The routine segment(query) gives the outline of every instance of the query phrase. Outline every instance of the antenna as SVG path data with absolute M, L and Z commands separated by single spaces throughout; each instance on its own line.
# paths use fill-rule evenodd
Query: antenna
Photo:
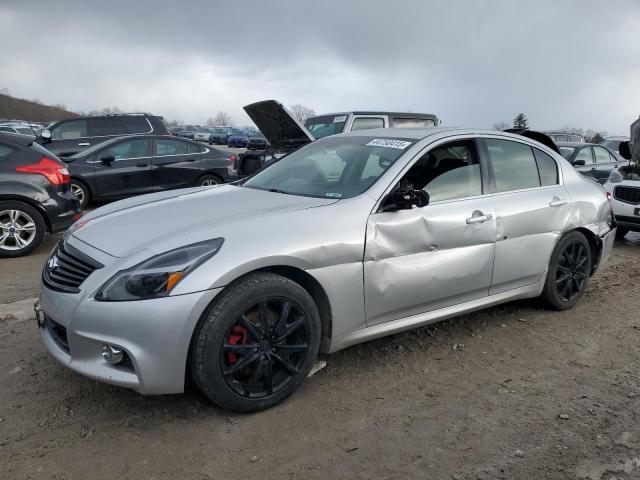
M 24 117 L 23 118 L 28 125 L 34 135 L 34 136 L 37 140 L 37 135 L 35 131 L 32 126 L 31 122 Z

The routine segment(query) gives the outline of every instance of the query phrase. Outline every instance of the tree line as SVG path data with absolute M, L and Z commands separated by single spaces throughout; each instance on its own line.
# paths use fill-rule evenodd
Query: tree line
M 605 131 L 599 131 L 592 129 L 586 129 L 573 127 L 566 125 L 562 128 L 554 129 L 556 131 L 573 134 L 577 134 L 581 136 L 589 143 L 601 143 L 609 134 Z M 493 126 L 493 130 L 503 131 L 510 128 L 519 129 L 529 129 L 529 122 L 525 113 L 518 113 L 511 124 L 503 121 L 495 123 Z

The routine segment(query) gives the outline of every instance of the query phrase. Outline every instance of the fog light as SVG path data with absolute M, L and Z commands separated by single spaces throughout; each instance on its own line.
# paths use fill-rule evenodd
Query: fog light
M 101 346 L 102 355 L 106 362 L 110 364 L 117 364 L 122 361 L 124 356 L 124 352 L 120 349 L 116 347 L 106 344 Z

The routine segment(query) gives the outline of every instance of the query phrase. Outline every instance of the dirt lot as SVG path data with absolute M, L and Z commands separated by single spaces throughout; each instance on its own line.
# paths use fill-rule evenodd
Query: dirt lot
M 586 296 L 575 310 L 559 313 L 542 310 L 535 302 L 518 302 L 348 349 L 328 358 L 328 367 L 312 378 L 301 391 L 280 407 L 255 415 L 230 414 L 216 409 L 192 389 L 184 395 L 149 397 L 84 379 L 54 362 L 41 344 L 34 321 L 0 320 L 0 478 L 45 478 L 294 478 L 540 479 L 578 478 L 607 480 L 640 478 L 640 241 L 617 243 L 609 264 L 593 278 Z M 52 241 L 38 256 L 1 264 L 1 303 L 35 294 L 39 268 Z M 8 274 L 26 268 L 34 275 L 7 282 Z

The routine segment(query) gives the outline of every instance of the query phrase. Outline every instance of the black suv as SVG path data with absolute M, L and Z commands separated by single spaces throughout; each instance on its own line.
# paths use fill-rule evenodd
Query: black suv
M 47 232 L 52 233 L 64 230 L 81 216 L 80 206 L 77 198 L 71 193 L 69 171 L 62 161 L 34 141 L 31 136 L 0 133 L 0 257 L 16 257 L 28 254 L 39 246 Z
M 126 135 L 168 135 L 169 133 L 162 121 L 162 117 L 142 113 L 138 114 L 117 114 L 87 117 L 79 117 L 56 122 L 40 132 L 38 142 L 46 147 L 51 152 L 61 157 L 67 157 L 72 155 L 111 138 Z

